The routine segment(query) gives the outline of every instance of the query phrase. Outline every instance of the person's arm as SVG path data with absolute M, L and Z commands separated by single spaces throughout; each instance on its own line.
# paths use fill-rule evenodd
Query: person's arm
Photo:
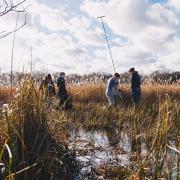
M 121 95 L 121 91 L 119 83 L 119 81 L 116 81 L 115 88 L 116 93 L 119 95 Z
M 120 89 L 119 85 L 119 81 L 116 81 L 115 88 L 117 91 Z
M 133 74 L 131 78 L 131 88 L 134 89 L 136 85 L 136 78 L 134 74 Z
M 139 77 L 138 76 L 139 82 L 139 87 L 141 84 L 141 79 L 140 75 L 138 75 Z
M 59 77 L 57 80 L 57 86 L 59 89 L 60 84 L 59 80 L 60 81 Z

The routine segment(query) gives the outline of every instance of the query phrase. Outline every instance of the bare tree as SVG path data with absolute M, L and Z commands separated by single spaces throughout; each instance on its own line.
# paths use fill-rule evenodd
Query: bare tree
M 11 85 L 11 98 L 12 96 L 13 78 L 13 69 L 14 51 L 15 41 L 16 33 L 17 31 L 26 25 L 26 19 L 27 15 L 26 11 L 27 7 L 26 8 L 22 5 L 24 4 L 26 0 L 0 0 L 0 19 L 3 15 L 4 16 L 11 12 L 15 12 L 17 13 L 17 17 L 15 27 L 16 28 L 11 31 L 7 32 L 5 31 L 1 31 L 0 34 L 0 39 L 4 38 L 9 35 L 13 33 L 14 34 L 13 39 L 13 43 L 11 57 L 11 73 L 10 77 Z M 23 13 L 24 17 L 24 23 L 23 23 L 19 26 L 18 27 L 18 22 L 20 13 Z
M 23 13 L 24 15 L 24 22 L 22 24 L 11 31 L 7 32 L 5 30 L 0 32 L 0 39 L 4 38 L 9 35 L 17 31 L 26 25 L 26 21 L 27 13 L 26 14 L 27 7 L 24 7 L 23 4 L 24 4 L 26 0 L 20 0 L 22 1 L 16 0 L 17 1 L 13 0 L 0 0 L 0 19 L 3 15 L 4 16 L 11 12 Z
M 26 0 L 17 1 L 15 2 L 12 0 L 1 0 L 0 5 L 0 16 L 2 16 L 12 11 L 18 12 L 22 12 L 27 11 L 25 10 L 27 9 L 22 6 L 23 4 Z

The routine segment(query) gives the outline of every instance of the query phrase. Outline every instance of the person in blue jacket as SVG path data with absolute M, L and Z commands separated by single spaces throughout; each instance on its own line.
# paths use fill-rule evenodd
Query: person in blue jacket
M 135 69 L 136 68 L 131 68 L 130 67 L 129 72 L 131 75 L 131 92 L 132 100 L 135 106 L 139 105 L 141 97 L 141 78 L 139 74 Z
M 114 107 L 116 106 L 115 97 L 116 93 L 120 91 L 118 87 L 116 86 L 118 86 L 118 82 L 120 78 L 120 74 L 116 73 L 115 73 L 113 77 L 108 80 L 106 91 L 106 96 L 108 100 L 109 104 L 107 107 L 112 107 L 110 106 Z

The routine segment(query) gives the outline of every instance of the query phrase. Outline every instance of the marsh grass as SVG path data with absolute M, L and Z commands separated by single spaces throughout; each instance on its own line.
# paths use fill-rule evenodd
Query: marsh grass
M 179 148 L 180 126 L 180 87 L 176 85 L 146 85 L 142 86 L 142 94 L 141 105 L 135 110 L 132 104 L 130 94 L 130 90 L 128 85 L 122 85 L 122 98 L 119 98 L 117 109 L 113 108 L 108 110 L 104 110 L 104 106 L 108 103 L 105 94 L 105 84 L 94 85 L 68 86 L 69 94 L 72 96 L 75 109 L 73 111 L 61 112 L 54 109 L 48 110 L 46 101 L 43 92 L 39 91 L 32 81 L 28 81 L 23 84 L 17 93 L 18 95 L 13 102 L 11 106 L 12 112 L 7 115 L 6 119 L 8 123 L 4 123 L 3 131 L 4 133 L 4 142 L 8 137 L 8 143 L 13 155 L 13 162 L 10 174 L 21 171 L 18 177 L 26 179 L 35 177 L 41 179 L 45 177 L 51 178 L 55 178 L 61 175 L 68 178 L 71 176 L 74 159 L 69 154 L 65 146 L 59 145 L 62 141 L 66 141 L 68 137 L 67 129 L 73 127 L 80 127 L 89 131 L 94 130 L 104 130 L 108 132 L 116 130 L 127 133 L 131 140 L 131 150 L 136 154 L 132 159 L 133 168 L 127 170 L 119 167 L 103 166 L 96 170 L 108 178 L 108 173 L 111 172 L 111 177 L 118 178 L 122 175 L 128 179 L 143 179 L 148 178 L 150 179 L 167 178 L 169 173 L 166 169 L 166 158 L 168 154 L 167 147 L 169 141 L 173 142 Z M 142 155 L 142 143 L 145 143 L 147 151 L 146 155 Z M 21 170 L 29 168 L 22 172 Z M 8 176 L 7 171 L 5 176 Z
M 142 86 L 142 94 L 141 105 L 136 109 L 133 108 L 131 101 L 129 87 L 126 85 L 122 87 L 122 99 L 119 99 L 119 105 L 116 109 L 104 110 L 103 107 L 107 102 L 104 92 L 106 87 L 102 84 L 100 85 L 92 85 L 76 87 L 69 87 L 69 91 L 73 98 L 76 109 L 76 116 L 74 125 L 78 125 L 88 130 L 101 130 L 112 131 L 116 129 L 120 131 L 124 131 L 129 134 L 129 136 L 132 140 L 132 151 L 136 151 L 136 155 L 133 161 L 134 167 L 129 177 L 138 179 L 153 178 L 151 179 L 165 178 L 169 177 L 168 170 L 165 169 L 166 159 L 168 155 L 167 146 L 169 141 L 175 142 L 173 144 L 179 144 L 180 123 L 179 119 L 180 115 L 180 87 L 176 85 L 170 85 Z M 144 141 L 147 148 L 147 153 L 144 157 L 142 154 L 142 149 L 141 145 Z M 68 126 L 73 118 L 72 114 L 67 112 L 66 116 Z
M 0 87 L 0 105 L 2 105 L 4 103 L 10 102 L 9 101 L 11 97 L 11 92 L 10 88 Z M 15 92 L 14 88 L 13 90 L 13 94 Z
M 0 161 L 4 163 L 6 168 L 5 175 L 5 179 L 20 179 L 24 180 L 35 179 L 59 179 L 60 176 L 66 179 L 71 178 L 74 171 L 72 170 L 76 168 L 76 163 L 73 156 L 67 148 L 63 144 L 63 143 L 53 137 L 49 129 L 47 121 L 47 117 L 48 111 L 46 98 L 44 98 L 44 92 L 36 89 L 32 80 L 28 80 L 23 83 L 18 91 L 16 96 L 12 102 L 10 106 L 10 111 L 5 113 L 3 121 L 7 123 L 3 130 L 7 136 L 7 143 L 12 155 L 11 160 L 13 162 L 8 161 L 7 154 L 8 150 L 1 153 Z
M 101 84 L 95 85 L 87 84 L 89 85 L 76 86 L 68 85 L 68 90 L 73 99 L 74 102 L 85 103 L 103 103 L 107 102 L 107 100 L 105 96 L 105 90 L 106 86 L 105 84 Z M 143 85 L 142 88 L 142 99 L 141 103 L 144 105 L 158 104 L 159 100 L 159 98 L 164 98 L 167 93 L 170 97 L 171 97 L 177 100 L 180 100 L 180 89 L 179 85 Z M 122 97 L 121 102 L 122 104 L 127 106 L 131 104 L 130 90 L 130 86 L 122 83 L 121 87 L 122 93 Z

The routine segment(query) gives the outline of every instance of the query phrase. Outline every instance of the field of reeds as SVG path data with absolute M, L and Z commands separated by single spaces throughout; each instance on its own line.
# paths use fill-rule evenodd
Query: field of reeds
M 18 179 L 22 180 L 27 179 L 59 179 L 61 176 L 65 179 L 71 179 L 76 169 L 76 162 L 74 156 L 60 139 L 55 139 L 52 133 L 49 129 L 47 115 L 48 111 L 46 99 L 44 95 L 43 91 L 39 91 L 34 85 L 33 81 L 29 80 L 24 82 L 13 94 L 13 97 L 10 104 L 1 107 L 1 124 L 0 131 L 1 129 L 0 144 L 0 179 Z M 9 94 L 9 91 L 6 92 Z
M 179 155 L 176 151 L 180 148 L 180 85 L 167 85 L 159 84 L 142 86 L 142 94 L 141 105 L 136 109 L 131 102 L 130 87 L 126 84 L 121 86 L 122 96 L 117 98 L 117 108 L 105 109 L 107 102 L 105 95 L 105 84 L 100 84 L 68 85 L 68 92 L 72 98 L 73 106 L 72 110 L 68 111 L 62 111 L 58 106 L 58 100 L 56 96 L 52 98 L 50 107 L 47 99 L 44 94 L 33 81 L 27 80 L 18 89 L 13 92 L 14 96 L 12 101 L 6 109 L 1 108 L 1 137 L 0 141 L 1 148 L 0 152 L 1 176 L 6 179 L 48 179 L 128 179 L 172 179 L 178 178 L 179 168 Z M 8 102 L 9 90 L 0 90 L 4 103 Z
M 105 84 L 97 85 L 90 85 L 79 86 L 69 86 L 69 92 L 73 98 L 74 105 L 75 109 L 73 113 L 69 112 L 62 116 L 57 112 L 52 114 L 53 119 L 57 119 L 59 120 L 54 122 L 57 126 L 62 126 L 61 121 L 65 125 L 65 129 L 77 126 L 91 132 L 92 131 L 105 132 L 110 134 L 114 134 L 120 138 L 110 138 L 110 144 L 115 141 L 117 142 L 121 141 L 121 133 L 126 133 L 130 142 L 130 155 L 131 166 L 126 167 L 127 173 L 124 173 L 128 176 L 122 176 L 121 171 L 124 168 L 120 169 L 118 162 L 114 164 L 116 166 L 106 164 L 107 166 L 103 167 L 108 171 L 112 171 L 112 177 L 105 171 L 103 171 L 103 177 L 113 179 L 123 177 L 122 179 L 130 178 L 141 179 L 154 179 L 163 178 L 168 179 L 171 177 L 177 177 L 177 173 L 179 170 L 178 165 L 179 161 L 177 156 L 170 152 L 168 147 L 173 144 L 178 150 L 180 147 L 179 141 L 180 135 L 180 88 L 178 85 L 146 85 L 142 86 L 142 95 L 141 104 L 136 110 L 131 103 L 130 88 L 128 85 L 122 85 L 122 97 L 117 98 L 118 104 L 116 109 L 105 110 L 104 108 L 107 103 L 107 100 L 105 96 Z M 172 163 L 171 159 L 172 157 L 176 159 Z M 114 170 L 116 172 L 114 177 L 113 172 Z M 63 119 L 67 119 L 64 123 Z M 177 171 L 173 171 L 175 168 Z

